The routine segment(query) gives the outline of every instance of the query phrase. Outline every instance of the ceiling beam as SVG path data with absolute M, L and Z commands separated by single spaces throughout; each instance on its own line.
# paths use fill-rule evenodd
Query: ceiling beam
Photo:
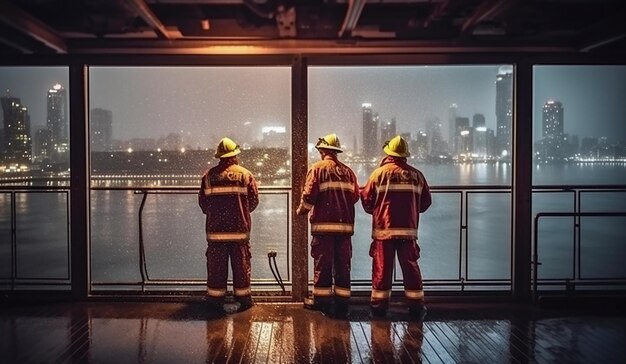
M 121 2 L 127 5 L 131 10 L 135 12 L 154 30 L 157 36 L 161 39 L 171 39 L 164 25 L 156 15 L 149 7 L 144 0 L 129 0 Z
M 338 36 L 341 37 L 346 33 L 351 33 L 354 29 L 359 19 L 366 2 L 366 0 L 348 0 L 348 8 L 341 28 L 338 33 Z
M 478 6 L 472 15 L 468 17 L 461 27 L 461 34 L 466 35 L 471 33 L 476 26 L 485 20 L 492 20 L 500 16 L 505 11 L 518 0 L 485 0 Z
M 424 28 L 428 28 L 432 23 L 440 18 L 448 9 L 450 5 L 451 1 L 452 0 L 445 0 L 436 5 L 424 22 L 423 25 Z
M 254 55 L 281 55 L 297 53 L 310 54 L 365 54 L 378 53 L 382 54 L 467 53 L 550 53 L 554 52 L 567 53 L 574 53 L 577 49 L 556 44 L 537 45 L 513 42 L 487 44 L 479 42 L 441 41 L 410 41 L 385 39 L 381 40 L 353 41 L 319 40 L 300 40 L 284 39 L 268 41 L 264 40 L 212 40 L 188 40 L 173 42 L 165 40 L 154 40 L 148 41 L 144 39 L 129 40 L 93 39 L 76 40 L 71 43 L 72 49 L 75 54 L 168 54 L 172 55 L 191 54 L 198 54 L 233 55 L 237 54 Z
M 580 52 L 588 52 L 593 51 L 597 48 L 607 47 L 611 47 L 611 43 L 615 43 L 620 41 L 626 37 L 626 25 L 623 20 L 626 15 L 626 7 L 614 9 L 610 17 L 604 18 L 587 28 L 582 30 L 580 45 Z
M 25 47 L 20 44 L 14 42 L 4 37 L 0 37 L 0 44 L 3 44 L 11 48 L 17 49 L 19 51 L 24 54 L 32 54 L 34 53 L 32 49 L 28 48 Z
M 49 47 L 59 53 L 67 53 L 68 48 L 61 36 L 53 29 L 35 17 L 9 2 L 4 0 L 0 0 L 0 21 L 24 33 Z M 33 52 L 28 46 L 21 45 L 18 49 L 25 48 Z

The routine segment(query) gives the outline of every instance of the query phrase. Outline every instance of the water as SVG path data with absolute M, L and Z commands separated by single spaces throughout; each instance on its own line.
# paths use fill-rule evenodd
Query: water
M 432 207 L 422 216 L 419 233 L 421 252 L 420 264 L 425 279 L 511 279 L 511 194 L 507 191 L 494 190 L 492 194 L 480 191 L 467 193 L 467 239 L 462 239 L 461 222 L 466 222 L 461 212 L 461 192 L 434 191 Z M 179 194 L 149 194 L 143 212 L 143 230 L 148 274 L 150 279 L 206 279 L 204 218 L 198 206 L 196 191 L 184 191 Z M 136 282 L 141 279 L 139 268 L 139 212 L 142 196 L 131 191 L 109 190 L 92 190 L 91 195 L 91 277 L 93 282 Z M 69 266 L 67 220 L 67 193 L 16 193 L 17 233 L 17 277 L 26 279 L 41 278 L 67 279 Z M 289 280 L 292 267 L 290 261 L 290 198 L 300 199 L 287 190 L 262 193 L 258 209 L 253 213 L 252 248 L 253 279 L 273 284 L 274 280 L 268 265 L 267 253 L 272 250 L 278 252 L 277 263 L 284 280 Z M 587 278 L 611 278 L 626 277 L 626 244 L 626 218 L 582 218 L 580 277 Z M 567 278 L 574 274 L 574 257 L 573 249 L 574 222 L 572 218 L 553 218 L 541 221 L 539 229 L 540 278 Z M 507 165 L 418 165 L 431 185 L 509 185 L 511 180 L 511 167 Z M 564 184 L 624 184 L 626 180 L 626 166 L 622 165 L 580 165 L 540 166 L 535 169 L 533 183 L 537 185 Z M 355 234 L 353 238 L 352 278 L 356 280 L 369 280 L 371 276 L 371 259 L 369 255 L 371 217 L 365 214 L 358 202 Z M 6 278 L 11 276 L 10 193 L 0 193 L 0 276 Z M 582 211 L 626 211 L 626 192 L 591 192 L 581 195 Z M 533 215 L 541 211 L 574 211 L 574 193 L 533 193 Z M 355 166 L 360 183 L 364 183 L 369 171 L 362 166 Z M 145 182 L 105 181 L 108 185 L 122 184 L 126 186 Z M 161 181 L 161 185 L 177 182 Z

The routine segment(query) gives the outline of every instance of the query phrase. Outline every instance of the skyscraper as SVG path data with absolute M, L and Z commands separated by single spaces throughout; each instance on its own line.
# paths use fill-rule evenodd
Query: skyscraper
M 455 143 L 456 147 L 455 154 L 466 154 L 471 152 L 470 122 L 468 117 L 457 117 L 455 122 L 456 128 L 455 137 L 456 141 Z
M 34 140 L 33 151 L 33 160 L 39 162 L 49 159 L 52 152 L 52 148 L 50 144 L 51 138 L 51 134 L 49 129 L 45 128 L 42 128 L 35 131 L 33 139 Z
M 102 151 L 112 151 L 112 111 L 99 108 L 95 108 L 91 110 L 90 128 L 91 140 L 91 151 L 99 152 Z
M 388 121 L 382 125 L 381 130 L 381 141 L 383 142 L 391 139 L 396 136 L 396 119 L 395 117 Z
M 362 103 L 362 115 L 363 120 L 362 123 L 363 139 L 362 144 L 363 157 L 367 159 L 375 158 L 380 154 L 379 151 L 380 146 L 378 140 L 378 116 L 374 114 L 370 103 Z
M 4 145 L 4 162 L 10 165 L 30 165 L 32 158 L 32 145 L 30 131 L 30 119 L 27 107 L 21 104 L 21 99 L 9 96 L 0 97 L 0 103 L 3 109 Z
M 472 120 L 472 126 L 473 128 L 484 127 L 486 126 L 485 116 L 482 114 L 476 113 L 478 114 L 474 114 Z
M 473 158 L 477 158 L 486 159 L 488 154 L 487 147 L 487 140 L 488 136 L 487 132 L 485 116 L 482 114 L 478 113 L 473 115 L 472 122 L 472 127 L 470 131 L 471 139 L 471 145 Z
M 543 157 L 549 160 L 558 161 L 565 156 L 565 140 L 563 131 L 564 129 L 564 110 L 561 102 L 553 100 L 549 100 L 543 105 L 542 112 L 542 138 L 541 142 L 542 146 Z
M 512 96 L 513 90 L 512 86 L 513 79 L 512 68 L 508 66 L 502 66 L 499 70 L 496 80 L 496 139 L 497 157 L 503 157 L 510 158 L 511 154 L 511 139 L 512 117 Z
M 449 106 L 448 121 L 448 141 L 449 145 L 450 153 L 456 153 L 456 122 L 458 107 L 455 103 Z
M 51 134 L 51 143 L 53 150 L 53 157 L 55 161 L 63 161 L 67 160 L 67 153 L 69 148 L 68 127 L 68 121 L 66 105 L 67 105 L 67 94 L 65 89 L 60 84 L 56 84 L 48 91 L 47 98 L 47 127 Z
M 542 111 L 542 117 L 543 121 L 542 128 L 542 138 L 553 137 L 562 137 L 564 128 L 563 127 L 564 116 L 563 113 L 563 107 L 561 102 L 553 100 L 548 100 L 544 105 Z
M 433 118 L 435 119 L 428 120 L 427 125 L 428 146 L 428 151 L 430 155 L 438 156 L 439 155 L 445 154 L 444 145 L 445 145 L 443 140 L 441 131 L 442 125 L 438 118 Z

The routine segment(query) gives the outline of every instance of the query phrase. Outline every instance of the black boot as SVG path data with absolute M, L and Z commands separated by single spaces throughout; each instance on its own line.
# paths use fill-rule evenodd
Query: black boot
M 243 312 L 253 307 L 254 305 L 253 301 L 250 299 L 243 299 L 239 300 L 239 306 L 237 310 L 237 312 Z
M 303 300 L 304 308 L 310 310 L 319 311 L 326 315 L 330 314 L 330 306 L 327 304 L 321 304 L 318 302 L 313 298 L 306 298 Z
M 422 306 L 417 306 L 409 307 L 409 314 L 412 319 L 419 321 L 423 321 L 427 313 L 427 309 L 425 305 L 420 305 Z

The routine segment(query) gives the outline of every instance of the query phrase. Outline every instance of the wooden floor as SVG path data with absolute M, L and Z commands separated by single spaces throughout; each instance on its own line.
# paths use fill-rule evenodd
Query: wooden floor
M 431 304 L 429 312 L 423 322 L 410 320 L 403 306 L 395 306 L 386 318 L 372 318 L 366 305 L 351 306 L 348 318 L 335 318 L 303 309 L 302 304 L 258 304 L 248 311 L 219 317 L 207 311 L 203 303 L 118 303 L 89 302 L 85 303 L 39 303 L 3 305 L 0 312 L 0 363 L 62 363 L 66 362 L 95 363 L 195 363 L 199 362 L 232 363 L 388 363 L 392 362 L 413 363 L 626 363 L 626 316 L 601 312 L 573 312 L 539 309 L 527 306 L 464 304 Z

